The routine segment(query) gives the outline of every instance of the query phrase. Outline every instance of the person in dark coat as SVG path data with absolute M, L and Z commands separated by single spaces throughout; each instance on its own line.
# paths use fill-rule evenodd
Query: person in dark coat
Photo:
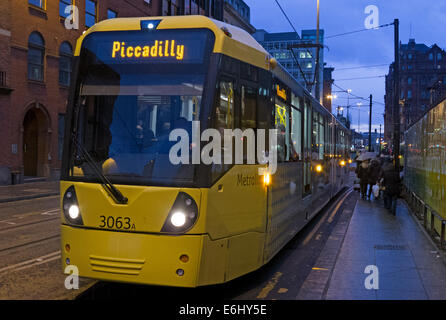
M 385 189 L 384 192 L 384 204 L 385 208 L 389 210 L 394 215 L 396 215 L 396 208 L 398 196 L 400 195 L 401 189 L 401 180 L 399 172 L 397 172 L 393 166 L 387 165 L 386 170 L 384 170 L 382 175 L 383 179 L 383 185 Z
M 368 177 L 368 166 L 369 168 L 368 160 L 359 163 L 356 170 L 356 172 L 357 176 L 360 181 L 360 191 L 362 199 L 365 199 L 367 195 Z
M 372 159 L 369 167 L 367 176 L 369 188 L 368 195 L 368 199 L 370 199 L 373 191 L 373 186 L 377 184 L 378 180 L 380 179 L 382 175 L 382 171 L 380 163 L 377 159 Z

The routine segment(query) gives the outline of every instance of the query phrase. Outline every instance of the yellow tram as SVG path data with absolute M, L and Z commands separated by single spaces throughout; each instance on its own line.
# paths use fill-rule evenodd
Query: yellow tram
M 69 265 L 78 267 L 80 276 L 102 280 L 170 286 L 193 287 L 226 282 L 257 269 L 268 262 L 333 197 L 343 188 L 348 178 L 349 131 L 344 127 L 304 89 L 246 32 L 236 27 L 201 16 L 180 16 L 174 17 L 126 18 L 104 21 L 90 28 L 78 41 L 75 54 L 75 66 L 67 116 L 61 181 L 62 233 L 61 240 L 63 270 Z M 189 128 L 193 121 L 199 123 L 201 132 L 207 128 L 224 129 L 277 129 L 277 172 L 273 175 L 259 175 L 259 168 L 266 166 L 258 162 L 251 164 L 171 164 L 168 154 L 172 144 L 168 137 L 174 128 Z

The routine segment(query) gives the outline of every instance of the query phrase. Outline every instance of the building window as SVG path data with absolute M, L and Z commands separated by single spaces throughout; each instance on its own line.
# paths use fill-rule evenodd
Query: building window
M 407 80 L 408 85 L 411 85 L 412 83 L 412 79 L 410 76 Z
M 72 62 L 72 58 L 73 54 L 71 45 L 67 42 L 63 42 L 60 47 L 59 56 L 60 54 L 59 63 L 59 83 L 62 85 L 69 86 L 71 78 Z
M 59 3 L 59 15 L 62 17 L 66 18 L 70 15 L 66 13 L 65 12 L 67 7 L 73 5 L 72 0 L 60 0 Z
M 46 9 L 46 0 L 28 0 L 28 3 L 32 5 L 40 8 L 44 10 Z
M 409 60 L 410 59 L 411 60 L 412 59 L 412 55 L 410 52 L 407 56 Z
M 91 0 L 86 0 L 86 27 L 89 28 L 93 26 L 97 21 L 97 3 Z
M 305 67 L 308 69 L 311 69 L 313 66 L 311 62 L 307 62 L 309 63 L 306 63 Z
M 408 90 L 407 94 L 407 98 L 410 99 L 412 98 L 412 91 L 410 90 Z
M 118 16 L 117 12 L 114 11 L 110 9 L 108 9 L 107 13 L 107 17 L 108 19 L 112 19 L 117 18 L 117 14 Z
M 45 46 L 44 41 L 41 35 L 37 32 L 33 32 L 30 36 L 28 42 L 28 79 L 33 80 L 40 81 L 44 81 L 44 66 Z
M 433 60 L 433 55 L 431 52 L 429 55 L 429 60 Z
M 437 53 L 437 60 L 442 60 L 442 54 L 441 53 Z

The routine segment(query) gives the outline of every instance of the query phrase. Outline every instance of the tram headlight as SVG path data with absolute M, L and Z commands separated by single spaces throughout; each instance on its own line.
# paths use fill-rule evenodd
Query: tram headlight
M 198 216 L 198 207 L 196 203 L 192 197 L 186 193 L 180 191 L 161 230 L 161 232 L 175 234 L 181 234 L 186 232 L 191 229 L 197 220 Z
M 170 219 L 171 224 L 176 227 L 178 228 L 183 227 L 186 222 L 187 219 L 185 213 L 179 211 L 174 213 L 173 213 Z
M 83 225 L 83 223 L 82 218 L 77 199 L 77 197 L 74 186 L 70 186 L 66 191 L 63 198 L 63 202 L 62 205 L 65 218 L 69 223 L 79 225 Z

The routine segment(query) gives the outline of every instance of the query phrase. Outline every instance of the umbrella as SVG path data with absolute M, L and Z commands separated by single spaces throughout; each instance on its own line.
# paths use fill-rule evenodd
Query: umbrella
M 365 152 L 361 154 L 360 154 L 356 160 L 359 161 L 363 161 L 376 158 L 377 156 L 378 155 L 374 152 Z

